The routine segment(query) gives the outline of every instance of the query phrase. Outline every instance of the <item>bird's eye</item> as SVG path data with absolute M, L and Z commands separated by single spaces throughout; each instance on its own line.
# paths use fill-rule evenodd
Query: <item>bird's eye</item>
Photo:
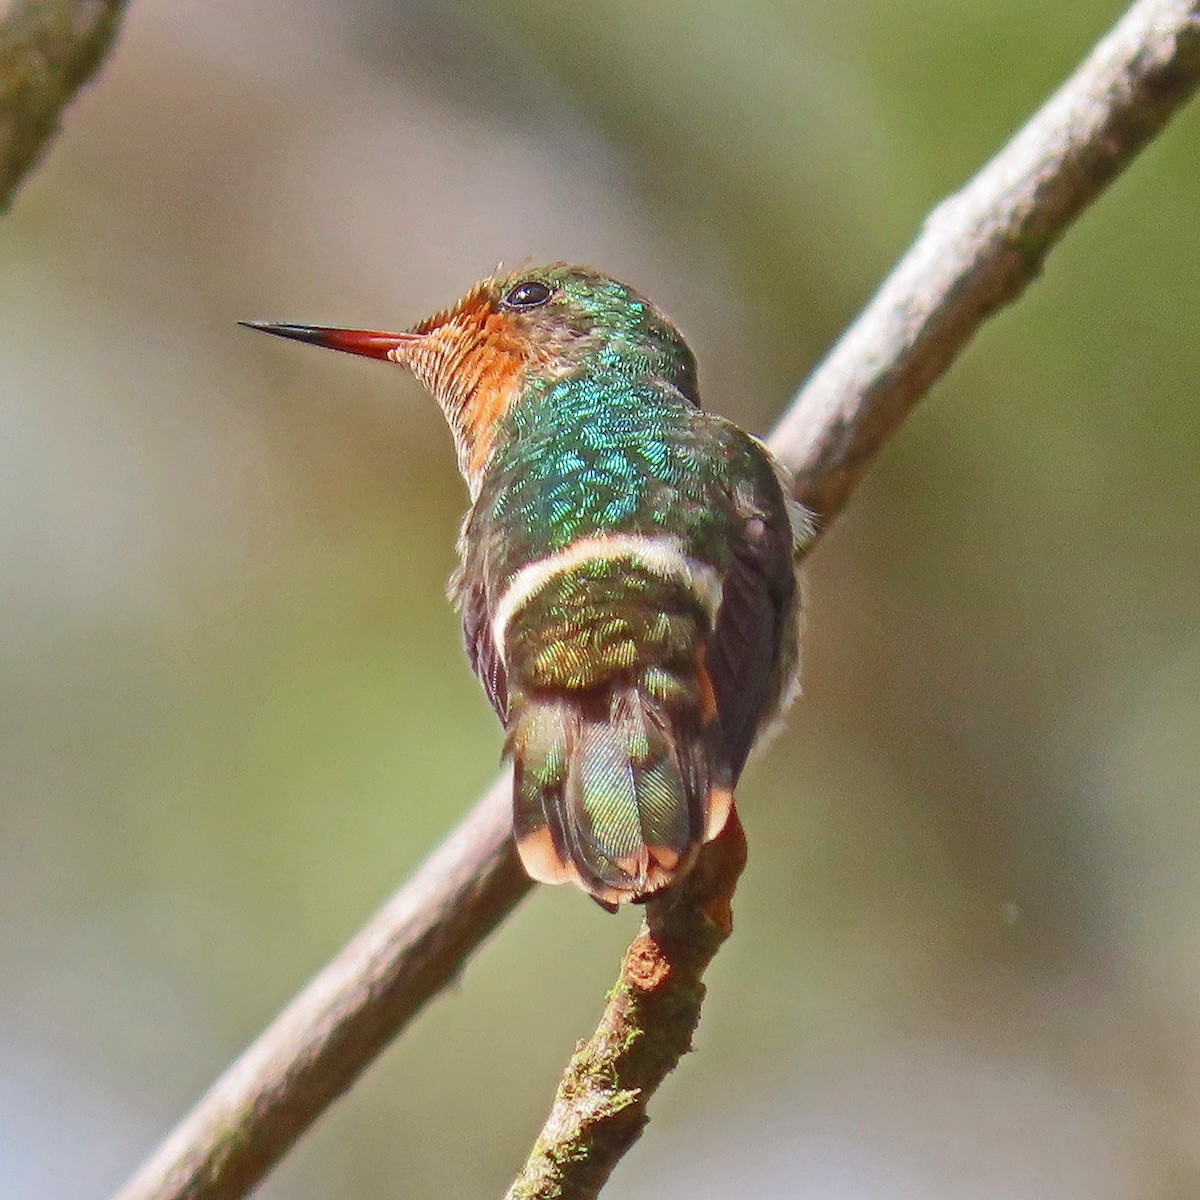
M 552 287 L 538 280 L 526 280 L 515 285 L 503 296 L 502 303 L 507 307 L 519 309 L 529 309 L 538 307 L 548 302 L 554 294 Z

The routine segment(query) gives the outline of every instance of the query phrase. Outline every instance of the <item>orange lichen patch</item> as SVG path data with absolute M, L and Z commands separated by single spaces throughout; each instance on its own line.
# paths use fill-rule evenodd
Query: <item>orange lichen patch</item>
M 395 360 L 410 368 L 441 404 L 457 443 L 460 466 L 469 483 L 476 482 L 492 447 L 495 427 L 518 397 L 526 368 L 536 353 L 514 318 L 496 307 L 494 280 L 484 280 L 454 306 L 412 327 L 413 343 L 395 351 Z
M 627 951 L 623 965 L 622 975 L 630 985 L 642 991 L 651 992 L 663 986 L 671 975 L 671 965 L 654 939 L 645 933 L 636 938 Z

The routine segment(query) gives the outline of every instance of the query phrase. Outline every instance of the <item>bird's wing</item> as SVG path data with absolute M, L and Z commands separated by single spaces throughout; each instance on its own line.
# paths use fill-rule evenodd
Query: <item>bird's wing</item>
M 480 582 L 457 587 L 457 596 L 460 607 L 466 649 L 470 666 L 481 682 L 492 706 L 502 721 L 506 721 L 508 708 L 507 680 L 504 664 L 497 650 L 492 633 L 491 612 L 486 588 Z
M 705 663 L 716 697 L 719 718 L 734 782 L 740 774 L 760 727 L 774 716 L 794 676 L 797 652 L 797 588 L 794 560 L 794 530 L 773 463 L 757 442 L 742 434 L 739 457 L 750 457 L 752 486 L 742 488 L 734 503 L 737 516 L 732 541 L 732 562 L 724 579 L 722 600 L 707 650 Z

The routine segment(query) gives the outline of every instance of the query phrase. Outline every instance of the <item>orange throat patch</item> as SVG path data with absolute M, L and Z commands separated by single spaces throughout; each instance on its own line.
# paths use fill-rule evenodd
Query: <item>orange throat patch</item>
M 417 336 L 402 353 L 395 353 L 396 360 L 407 366 L 438 401 L 454 434 L 460 469 L 474 497 L 477 492 L 482 473 L 494 444 L 495 429 L 519 396 L 527 367 L 535 356 L 528 338 L 518 329 L 512 317 L 492 306 L 486 284 L 478 286 L 454 307 L 423 321 L 409 332 Z

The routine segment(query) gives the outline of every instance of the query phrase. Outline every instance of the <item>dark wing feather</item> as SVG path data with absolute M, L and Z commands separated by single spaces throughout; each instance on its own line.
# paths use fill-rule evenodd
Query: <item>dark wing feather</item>
M 481 585 L 465 587 L 459 592 L 465 645 L 470 666 L 480 680 L 494 709 L 502 721 L 507 720 L 508 702 L 506 671 L 492 637 L 491 616 L 485 588 Z
M 744 520 L 733 545 L 734 557 L 724 581 L 722 602 L 706 655 L 706 665 L 716 696 L 718 715 L 734 783 L 739 776 L 763 720 L 773 714 L 792 670 L 794 631 L 789 627 L 795 619 L 796 584 L 793 561 L 793 533 L 782 503 L 774 513 L 762 513 Z

